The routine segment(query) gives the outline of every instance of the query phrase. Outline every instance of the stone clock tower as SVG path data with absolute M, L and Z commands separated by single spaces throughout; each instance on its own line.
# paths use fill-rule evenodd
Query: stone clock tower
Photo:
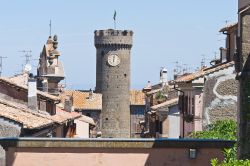
M 102 137 L 106 138 L 110 137 L 117 138 L 130 138 L 130 53 L 132 45 L 132 40 L 133 32 L 128 30 L 117 30 L 109 29 L 107 30 L 96 30 L 95 33 L 96 60 L 96 92 L 101 93 L 102 95 L 102 102 L 101 123 Z

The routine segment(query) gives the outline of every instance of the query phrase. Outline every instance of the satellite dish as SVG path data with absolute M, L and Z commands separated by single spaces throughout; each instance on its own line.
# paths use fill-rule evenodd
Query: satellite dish
M 24 68 L 24 71 L 28 72 L 32 70 L 32 66 L 30 64 L 26 64 Z

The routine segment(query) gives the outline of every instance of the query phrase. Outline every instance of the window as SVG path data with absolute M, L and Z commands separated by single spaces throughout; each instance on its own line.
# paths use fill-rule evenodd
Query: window
M 192 100 L 192 107 L 191 114 L 193 114 L 194 116 L 195 108 L 195 99 L 193 95 Z

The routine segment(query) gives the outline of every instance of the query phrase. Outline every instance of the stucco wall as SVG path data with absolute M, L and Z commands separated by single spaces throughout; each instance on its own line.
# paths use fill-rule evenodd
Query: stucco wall
M 234 66 L 232 66 L 228 68 L 214 73 L 209 75 L 206 77 L 206 81 L 204 87 L 204 98 L 203 119 L 203 127 L 206 127 L 206 125 L 216 121 L 219 120 L 227 119 L 231 119 L 236 120 L 237 98 L 237 83 L 235 79 Z
M 150 149 L 114 149 L 102 148 L 100 149 L 82 148 L 21 148 L 13 149 L 15 148 L 9 150 L 9 156 L 14 153 L 16 157 L 8 161 L 8 166 L 32 166 L 53 165 L 68 166 L 69 164 L 73 166 L 80 166 L 84 165 L 93 166 L 107 166 L 105 165 L 114 166 L 141 166 L 146 165 L 150 166 L 159 165 L 166 165 L 177 166 L 185 164 L 185 166 L 193 166 L 197 165 L 210 166 L 210 159 L 214 157 L 220 158 L 221 160 L 223 156 L 221 151 L 217 149 L 200 149 L 198 154 L 197 159 L 189 159 L 188 157 L 189 153 L 188 149 L 174 148 Z M 14 151 L 18 151 L 15 154 Z
M 192 166 L 199 165 L 210 165 L 211 158 L 217 158 L 221 160 L 223 159 L 222 149 L 232 147 L 235 141 L 205 140 L 179 139 L 58 139 L 26 138 L 6 139 L 0 138 L 0 144 L 5 147 L 7 159 L 6 162 L 8 166 L 27 166 L 61 165 L 59 166 L 70 165 L 78 166 L 83 165 L 117 165 L 121 166 L 126 165 L 141 165 L 169 165 L 173 166 L 178 165 Z M 189 149 L 196 149 L 196 157 L 192 159 L 189 156 Z
M 85 122 L 83 122 L 79 120 L 75 120 L 74 122 L 76 123 L 76 137 L 81 138 L 89 138 L 89 124 Z
M 168 138 L 179 138 L 180 134 L 180 112 L 178 108 L 178 105 L 174 106 L 173 106 L 169 108 L 169 112 L 168 116 L 169 122 L 169 131 Z

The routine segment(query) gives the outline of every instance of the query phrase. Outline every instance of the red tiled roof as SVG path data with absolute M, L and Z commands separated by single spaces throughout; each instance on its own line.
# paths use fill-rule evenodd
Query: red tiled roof
M 85 92 L 74 90 L 65 90 L 64 92 L 60 94 L 61 102 L 64 103 L 65 97 L 68 96 L 72 96 L 73 98 L 73 105 L 74 109 L 80 109 L 97 110 L 101 110 L 102 108 L 102 95 L 98 93 L 92 93 L 92 97 L 89 96 L 89 92 Z
M 140 90 L 131 90 L 130 93 L 130 105 L 145 105 L 145 94 Z

